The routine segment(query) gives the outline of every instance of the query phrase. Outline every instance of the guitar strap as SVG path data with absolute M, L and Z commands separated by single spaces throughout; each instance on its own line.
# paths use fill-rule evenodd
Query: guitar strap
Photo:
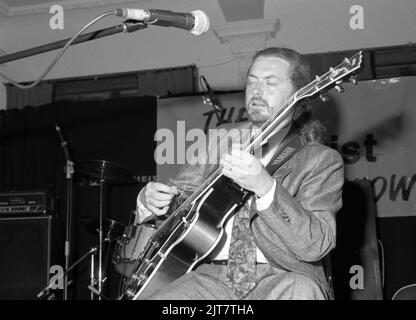
M 275 171 L 279 168 L 299 151 L 301 150 L 306 143 L 299 133 L 295 129 L 291 129 L 285 138 L 282 142 L 281 147 L 277 148 L 268 164 L 267 163 L 266 169 L 270 175 L 273 175 Z M 273 144 L 273 137 L 268 141 L 269 146 Z M 273 136 L 275 137 L 278 135 Z

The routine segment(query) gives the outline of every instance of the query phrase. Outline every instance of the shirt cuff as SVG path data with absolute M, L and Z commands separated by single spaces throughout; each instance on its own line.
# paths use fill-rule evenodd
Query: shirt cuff
M 256 204 L 257 210 L 262 211 L 266 209 L 272 204 L 276 187 L 276 179 L 275 181 L 274 179 L 272 188 L 263 196 L 259 198 L 256 199 Z
M 136 204 L 137 204 L 135 213 L 136 217 L 134 223 L 135 224 L 140 224 L 148 220 L 153 214 L 150 210 L 146 208 L 141 199 L 142 195 L 142 191 L 145 189 L 142 189 L 139 193 Z

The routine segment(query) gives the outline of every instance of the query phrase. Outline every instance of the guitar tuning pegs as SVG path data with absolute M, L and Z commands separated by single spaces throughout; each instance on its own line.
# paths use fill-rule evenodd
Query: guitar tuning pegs
M 358 83 L 357 76 L 353 75 L 355 76 L 351 76 L 349 80 L 355 85 L 359 84 Z
M 346 63 L 351 65 L 351 63 L 349 59 L 348 58 L 344 58 L 344 60 Z
M 319 95 L 320 100 L 325 103 L 326 102 L 328 102 L 330 100 L 328 96 L 322 93 Z
M 344 92 L 345 90 L 342 86 L 338 84 L 339 85 L 335 85 L 335 89 L 339 92 Z

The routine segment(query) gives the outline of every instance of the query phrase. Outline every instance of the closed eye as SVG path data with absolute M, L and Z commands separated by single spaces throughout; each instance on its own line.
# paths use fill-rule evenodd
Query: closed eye
M 251 77 L 250 76 L 247 80 L 247 84 L 250 85 L 252 85 L 256 83 L 257 82 L 255 78 Z
M 272 86 L 276 86 L 280 84 L 280 82 L 276 81 L 267 81 L 267 85 Z

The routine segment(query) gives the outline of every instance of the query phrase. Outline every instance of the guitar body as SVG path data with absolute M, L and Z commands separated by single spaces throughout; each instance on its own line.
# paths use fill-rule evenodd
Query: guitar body
M 416 284 L 412 284 L 401 288 L 393 295 L 392 300 L 416 300 Z
M 193 269 L 201 261 L 212 253 L 219 242 L 224 240 L 223 235 L 225 222 L 231 214 L 237 211 L 251 195 L 247 191 L 242 189 L 228 178 L 221 176 L 197 201 L 193 203 L 192 207 L 175 212 L 158 228 L 137 262 L 137 266 L 127 284 L 126 289 L 119 299 L 136 299 L 148 297 L 157 291 Z

